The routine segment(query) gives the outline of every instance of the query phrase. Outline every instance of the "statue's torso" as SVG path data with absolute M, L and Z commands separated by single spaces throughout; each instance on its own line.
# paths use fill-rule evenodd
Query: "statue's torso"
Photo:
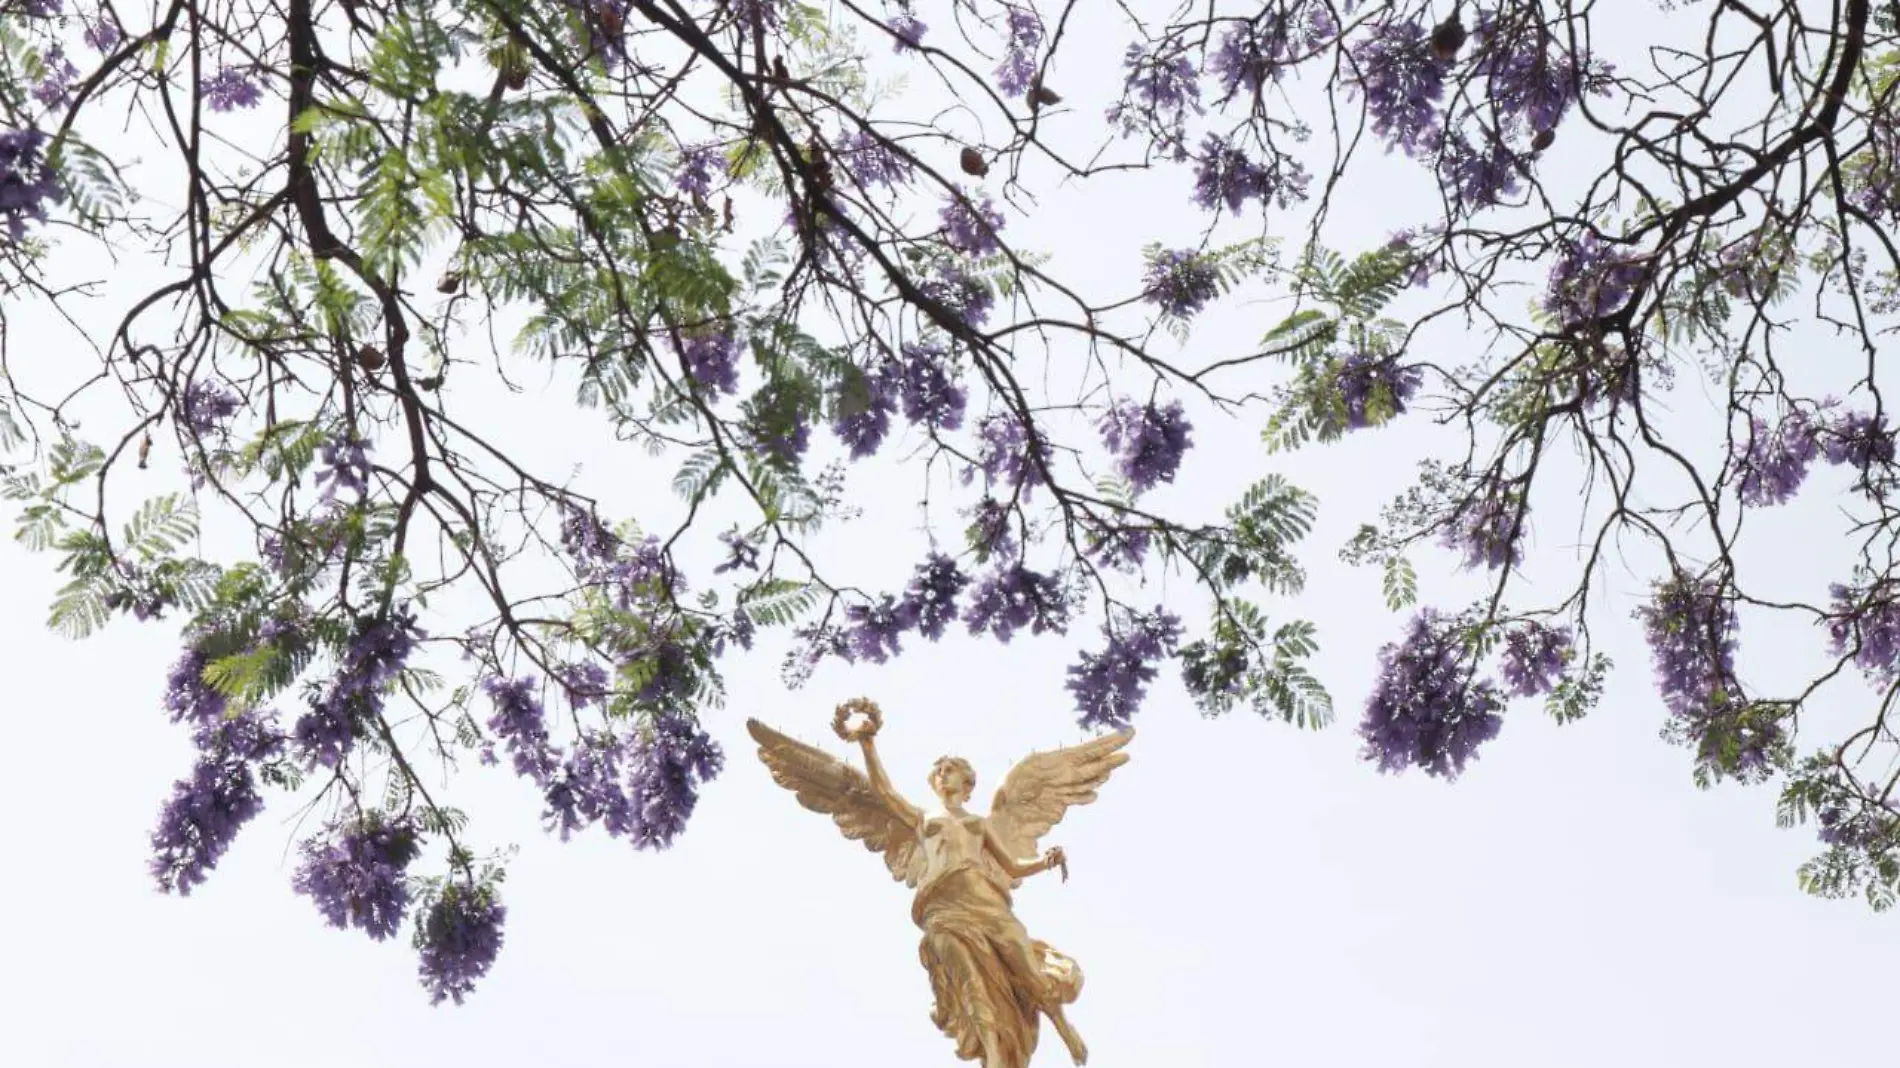
M 959 816 L 946 813 L 936 813 L 925 818 L 919 826 L 919 840 L 927 865 L 919 887 L 925 887 L 943 876 L 967 866 L 980 863 L 983 856 L 986 821 L 984 817 L 966 813 Z

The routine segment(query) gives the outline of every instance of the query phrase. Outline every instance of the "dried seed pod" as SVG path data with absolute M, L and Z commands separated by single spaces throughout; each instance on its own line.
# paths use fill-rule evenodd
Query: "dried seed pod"
M 142 438 L 138 451 L 137 468 L 141 470 L 147 469 L 149 457 L 153 446 L 153 439 L 148 431 Z
M 1549 147 L 1554 141 L 1554 129 L 1547 128 L 1537 131 L 1531 143 L 1532 152 L 1540 152 Z
M 1461 21 L 1458 11 L 1454 8 L 1452 14 L 1435 28 L 1431 34 L 1430 43 L 1434 56 L 1442 62 L 1450 62 L 1455 58 L 1468 39 L 1468 33 Z
M 989 164 L 975 147 L 964 146 L 960 152 L 959 163 L 963 172 L 969 175 L 979 177 L 985 176 L 989 171 Z
M 438 292 L 444 295 L 454 295 L 460 292 L 464 281 L 463 276 L 459 271 L 451 269 L 445 272 L 438 281 L 437 286 Z
M 530 72 L 529 66 L 525 58 L 519 59 L 511 57 L 503 66 L 502 72 L 505 85 L 512 90 L 521 90 L 526 86 Z
M 773 57 L 772 64 L 773 77 L 781 82 L 787 82 L 791 80 L 787 67 L 782 56 Z
M 1059 94 L 1043 85 L 1038 78 L 1032 82 L 1032 86 L 1028 95 L 1029 103 L 1032 109 L 1038 109 L 1043 106 L 1052 105 L 1061 102 L 1062 98 Z
M 385 357 L 381 350 L 371 344 L 364 344 L 357 350 L 356 361 L 363 370 L 370 373 L 374 373 L 380 370 L 386 363 Z
M 723 231 L 729 234 L 734 230 L 735 221 L 734 204 L 730 196 L 725 196 L 723 202 Z

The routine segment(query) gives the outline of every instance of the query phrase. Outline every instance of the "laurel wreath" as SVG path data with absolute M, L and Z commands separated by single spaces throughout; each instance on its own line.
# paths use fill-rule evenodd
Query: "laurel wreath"
M 867 698 L 855 698 L 838 705 L 832 723 L 833 730 L 844 742 L 853 743 L 874 737 L 882 725 L 882 714 L 878 706 Z M 862 715 L 864 721 L 854 726 L 849 722 L 854 715 Z

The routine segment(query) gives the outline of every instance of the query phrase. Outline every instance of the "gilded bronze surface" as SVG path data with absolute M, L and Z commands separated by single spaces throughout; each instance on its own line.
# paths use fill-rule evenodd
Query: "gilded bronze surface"
M 771 775 L 809 809 L 829 815 L 846 836 L 881 854 L 894 878 L 915 890 L 911 916 L 924 933 L 919 953 L 935 997 L 932 1021 L 955 1043 L 958 1056 L 990 1068 L 1026 1068 L 1036 1047 L 1040 1017 L 1047 1016 L 1078 1066 L 1086 1062 L 1087 1048 L 1063 1014 L 1082 989 L 1083 974 L 1074 960 L 1029 935 L 1014 913 L 1011 892 L 1028 876 L 1054 869 L 1068 879 L 1067 857 L 1059 846 L 1036 855 L 1038 844 L 1072 806 L 1089 803 L 1113 770 L 1126 762 L 1132 728 L 1074 747 L 1028 756 L 1011 769 L 985 817 L 966 810 L 976 780 L 970 764 L 954 756 L 938 759 L 928 779 L 943 808 L 926 814 L 895 791 L 877 755 L 874 739 L 883 719 L 875 703 L 859 698 L 839 707 L 832 727 L 841 739 L 861 746 L 865 771 L 750 719 L 747 726 Z

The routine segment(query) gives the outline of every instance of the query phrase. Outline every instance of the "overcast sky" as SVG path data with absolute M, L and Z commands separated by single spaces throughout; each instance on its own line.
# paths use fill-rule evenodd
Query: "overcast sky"
M 1503 732 L 1457 784 L 1379 775 L 1357 758 L 1353 729 L 1382 645 L 1403 625 L 1380 605 L 1376 575 L 1342 567 L 1334 550 L 1407 480 L 1409 457 L 1452 441 L 1415 424 L 1288 458 L 1261 456 L 1258 414 L 1220 426 L 1203 420 L 1181 481 L 1156 497 L 1182 512 L 1217 511 L 1258 474 L 1277 469 L 1321 496 L 1322 524 L 1310 543 L 1311 589 L 1297 610 L 1321 624 L 1320 674 L 1339 700 L 1340 722 L 1314 733 L 1240 714 L 1201 720 L 1171 674 L 1153 690 L 1126 768 L 1045 840 L 1068 850 L 1073 879 L 1032 878 L 1016 899 L 1029 930 L 1080 961 L 1087 985 L 1070 1015 L 1100 1068 L 1260 1064 L 1488 1068 L 1869 1063 L 1885 1052 L 1900 932 L 1861 905 L 1806 898 L 1793 881 L 1812 834 L 1773 829 L 1773 789 L 1694 789 L 1687 754 L 1656 740 L 1663 715 L 1631 611 L 1643 593 L 1643 556 L 1600 589 L 1600 639 L 1618 664 L 1602 708 L 1582 723 L 1557 728 L 1533 705 L 1512 706 Z M 504 892 L 510 915 L 501 959 L 464 1008 L 428 1006 L 409 947 L 333 930 L 290 886 L 294 806 L 280 802 L 247 828 L 208 883 L 186 900 L 159 895 L 145 873 L 148 839 L 160 803 L 191 761 L 188 740 L 158 707 L 177 625 L 118 624 L 77 645 L 43 630 L 52 560 L 0 546 L 0 646 L 11 686 L 0 817 L 9 856 L 0 885 L 0 1063 L 31 1068 L 596 1065 L 764 1068 L 955 1064 L 950 1045 L 934 1028 L 907 894 L 873 857 L 771 783 L 742 729 L 749 715 L 842 753 L 825 726 L 835 701 L 866 693 L 886 709 L 882 747 L 899 788 L 923 801 L 928 763 L 947 751 L 975 763 L 980 805 L 1016 757 L 1082 739 L 1062 686 L 1064 667 L 1095 634 L 999 645 L 954 636 L 885 667 L 825 667 L 804 691 L 786 692 L 771 651 L 729 662 L 730 703 L 707 717 L 729 760 L 676 849 L 646 855 L 592 833 L 565 845 L 540 832 L 532 790 L 498 771 L 467 773 L 453 787 L 486 846 L 521 845 Z M 1186 232 L 1185 174 L 1047 199 L 1035 221 L 1011 221 L 1022 245 L 1054 252 L 1058 276 L 1104 287 L 1133 285 L 1140 245 Z M 821 559 L 850 562 L 868 587 L 891 586 L 921 554 L 910 480 L 876 468 L 853 483 L 863 502 L 891 502 L 824 538 Z M 670 494 L 662 480 L 584 432 L 547 435 L 563 404 L 525 372 L 530 395 L 497 417 L 528 454 L 601 473 L 627 504 Z M 1762 525 L 1752 558 L 1806 591 L 1837 576 L 1810 539 L 1836 521 L 1825 497 L 1844 488 L 1820 476 L 1797 508 Z M 1577 562 L 1573 481 L 1543 490 L 1527 575 L 1545 593 L 1569 578 Z M 1391 162 L 1354 190 L 1341 240 L 1366 243 L 1401 225 L 1413 175 Z M 1818 633 L 1764 629 L 1744 635 L 1744 665 L 1758 676 L 1794 677 L 1822 647 Z M 1279 312 L 1240 298 L 1196 343 L 1244 344 Z M 1436 556 L 1420 560 L 1425 601 L 1457 609 L 1478 589 Z M 1683 426 L 1720 433 L 1702 388 L 1689 380 L 1671 401 Z M 1068 1063 L 1047 1029 L 1036 1065 Z

